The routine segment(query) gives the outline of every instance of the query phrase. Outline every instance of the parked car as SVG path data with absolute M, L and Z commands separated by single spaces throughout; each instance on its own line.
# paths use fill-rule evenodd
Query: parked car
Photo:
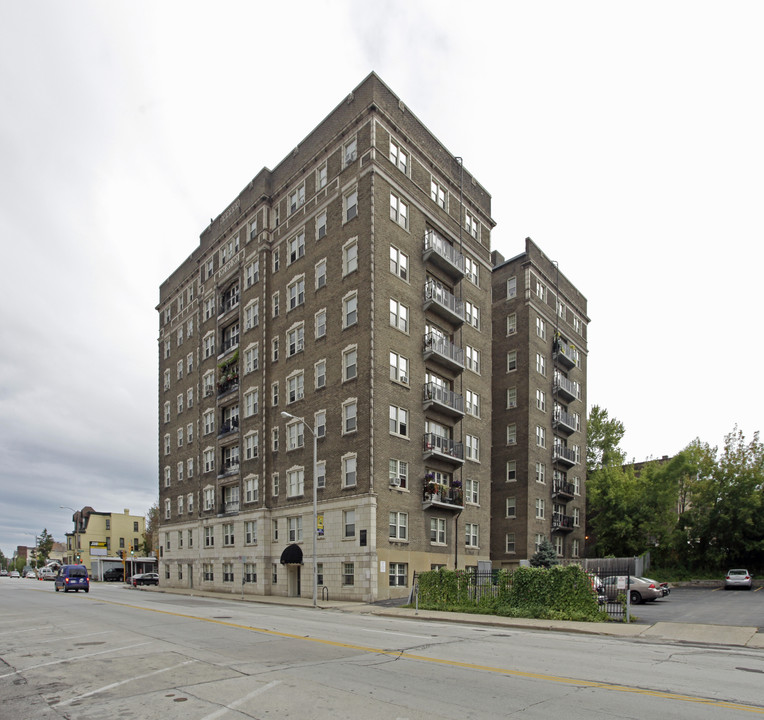
M 45 566 L 39 570 L 39 575 L 41 579 L 54 581 L 57 573 L 53 567 L 49 566 Z
M 663 582 L 665 583 L 660 583 L 660 587 L 662 591 L 663 596 L 666 596 L 670 594 L 670 588 L 668 582 Z
M 104 572 L 103 579 L 106 582 L 122 581 L 124 577 L 124 569 L 120 567 L 116 567 L 108 569 Z
M 726 590 L 732 588 L 742 588 L 751 590 L 752 586 L 752 575 L 745 569 L 730 569 L 726 575 L 724 588 Z
M 8 572 L 7 570 L 3 569 L 1 570 L 0 571 L 0 576 L 7 577 L 9 573 Z
M 133 586 L 144 585 L 158 585 L 159 581 L 159 577 L 158 573 L 149 572 L 135 575 L 131 579 L 131 583 Z
M 660 584 L 652 579 L 634 576 L 629 577 L 629 584 L 628 591 L 631 604 L 639 604 L 643 602 L 651 601 L 663 597 L 663 591 Z M 606 594 L 609 600 L 615 600 L 619 592 L 617 588 L 617 582 L 618 578 L 614 575 L 603 579 Z M 625 590 L 619 591 L 625 595 Z
M 28 579 L 37 579 L 37 574 L 33 571 L 27 571 L 24 577 Z
M 55 591 L 57 592 L 62 589 L 66 592 L 73 590 L 76 592 L 82 590 L 87 593 L 89 592 L 89 579 L 87 569 L 85 565 L 63 565 L 54 581 L 55 585 Z
M 9 573 L 9 577 L 12 578 L 19 578 L 21 577 L 19 572 L 14 570 Z
M 607 596 L 603 581 L 598 575 L 588 572 L 587 574 L 589 577 L 592 587 L 593 592 L 597 598 L 598 604 L 603 606 L 607 601 Z

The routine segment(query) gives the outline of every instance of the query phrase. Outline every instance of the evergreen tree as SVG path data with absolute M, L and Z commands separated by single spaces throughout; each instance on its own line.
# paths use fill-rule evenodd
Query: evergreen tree
M 559 564 L 556 551 L 550 540 L 545 536 L 539 545 L 539 549 L 533 555 L 530 559 L 530 565 L 533 567 L 541 567 L 548 568 Z

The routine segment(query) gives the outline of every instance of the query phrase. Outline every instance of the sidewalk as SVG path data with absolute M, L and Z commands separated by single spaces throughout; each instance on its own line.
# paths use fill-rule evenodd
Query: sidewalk
M 614 637 L 635 638 L 702 644 L 736 646 L 754 649 L 764 649 L 764 634 L 757 633 L 757 627 L 661 622 L 652 625 L 618 623 L 595 623 L 542 620 L 426 610 L 348 601 L 319 601 L 317 605 L 318 610 L 457 623 L 509 628 L 588 634 Z M 294 598 L 278 596 L 244 596 L 203 591 L 168 588 L 141 587 L 134 590 L 168 593 L 254 603 L 312 608 L 312 598 Z

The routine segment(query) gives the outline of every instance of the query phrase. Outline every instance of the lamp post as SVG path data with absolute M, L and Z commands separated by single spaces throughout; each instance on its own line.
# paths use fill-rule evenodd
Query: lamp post
M 77 553 L 77 547 L 79 543 L 78 530 L 78 525 L 79 524 L 75 523 L 74 539 L 74 543 L 75 547 L 73 548 L 72 563 L 75 561 Z M 73 515 L 76 514 L 77 511 L 72 508 L 68 506 L 60 506 L 60 509 L 68 509 L 72 511 Z M 74 522 L 74 516 L 73 519 Z
M 312 601 L 313 607 L 317 607 L 317 581 L 318 577 L 317 570 L 317 476 L 317 435 L 315 427 L 312 429 L 305 424 L 304 418 L 297 417 L 287 412 L 283 411 L 281 413 L 282 418 L 289 420 L 296 420 L 302 422 L 304 428 L 310 432 L 313 438 L 313 486 L 312 490 L 313 506 L 312 549 L 313 570 L 312 597 Z

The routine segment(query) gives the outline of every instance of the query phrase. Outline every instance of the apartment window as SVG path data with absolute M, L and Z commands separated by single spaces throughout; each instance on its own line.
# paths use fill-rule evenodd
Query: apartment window
M 546 408 L 546 396 L 545 392 L 539 389 L 536 389 L 536 406 L 540 411 L 545 412 Z
M 342 254 L 343 262 L 343 276 L 350 274 L 358 269 L 358 246 L 356 240 L 351 240 L 343 246 Z
M 272 452 L 278 452 L 279 448 L 279 428 L 273 428 L 271 437 L 272 441 Z
M 223 538 L 224 536 L 223 544 L 226 546 L 230 546 L 234 545 L 234 527 L 233 523 L 224 523 L 223 526 Z
M 165 503 L 165 519 L 170 519 L 171 517 L 171 500 L 166 498 Z
M 343 425 L 343 434 L 354 433 L 357 429 L 357 400 L 350 400 L 343 403 L 342 407 Z
M 213 356 L 215 353 L 215 336 L 213 331 L 204 337 L 203 342 L 203 350 L 204 358 L 206 359 Z
M 305 201 L 305 186 L 303 184 L 290 193 L 289 192 L 288 199 L 290 214 L 293 213 L 303 205 Z
M 431 179 L 431 198 L 440 208 L 446 209 L 447 205 L 447 190 L 439 183 L 435 179 Z
M 535 503 L 535 515 L 536 519 L 544 519 L 545 515 L 545 500 L 542 498 L 536 498 Z
M 513 276 L 507 280 L 506 286 L 507 292 L 507 298 L 512 298 L 516 297 L 517 293 L 517 278 Z
M 578 508 L 573 508 L 573 526 L 575 527 L 579 527 L 580 525 L 580 509 Z
M 342 582 L 343 586 L 354 586 L 354 563 L 343 563 L 343 571 Z
M 389 563 L 389 586 L 393 587 L 397 586 L 402 587 L 407 587 L 407 571 L 408 565 L 405 563 Z
M 343 511 L 343 538 L 353 538 L 356 534 L 356 513 L 354 509 Z
M 204 468 L 204 472 L 210 472 L 214 470 L 215 464 L 215 453 L 214 449 L 206 449 L 203 453 Z
M 544 340 L 546 339 L 546 324 L 541 317 L 536 317 L 536 332 L 538 337 Z
M 507 426 L 507 445 L 512 445 L 516 444 L 517 440 L 517 429 L 516 424 L 511 424 Z
M 189 388 L 187 391 L 186 404 L 187 408 L 189 408 L 193 407 L 194 399 L 194 392 L 193 388 Z
M 299 323 L 298 325 L 294 326 L 287 332 L 288 356 L 291 357 L 304 350 L 304 323 Z
M 305 299 L 305 283 L 304 276 L 301 276 L 288 286 L 289 302 L 289 309 L 291 310 L 303 304 Z
M 517 387 L 507 388 L 507 398 L 506 405 L 507 409 L 512 409 L 517 407 Z
M 278 563 L 272 563 L 272 583 L 275 587 L 278 581 Z
M 511 351 L 507 352 L 507 372 L 512 372 L 517 370 L 517 353 L 516 349 Z
M 316 171 L 316 189 L 319 190 L 326 186 L 328 181 L 327 164 L 323 163 Z
M 444 518 L 430 518 L 430 543 L 444 545 L 446 544 L 446 523 Z
M 326 336 L 327 326 L 327 318 L 326 309 L 322 309 L 316 313 L 314 322 L 315 330 L 315 338 L 318 339 Z
M 467 278 L 470 282 L 476 286 L 479 286 L 479 267 L 477 262 L 468 257 L 465 257 L 465 274 Z
M 318 289 L 325 287 L 327 283 L 327 260 L 323 257 L 315 266 L 315 288 Z
M 315 388 L 318 389 L 324 388 L 326 385 L 326 360 L 319 360 L 314 366 Z
M 535 536 L 535 540 L 534 547 L 536 552 L 538 552 L 544 539 L 544 538 L 543 534 L 536 534 Z
M 391 192 L 390 197 L 390 218 L 406 230 L 408 227 L 408 205 L 395 194 Z
M 344 165 L 347 165 L 355 161 L 357 157 L 357 139 L 353 138 L 346 143 L 344 147 Z
M 468 324 L 479 330 L 480 328 L 480 307 L 468 301 L 465 301 L 464 305 L 465 313 L 465 319 Z
M 507 323 L 506 334 L 509 336 L 517 333 L 517 313 L 512 313 L 507 316 Z
M 342 458 L 343 487 L 354 487 L 357 483 L 357 458 L 355 454 L 350 454 Z
M 465 394 L 465 409 L 466 413 L 475 417 L 480 417 L 480 395 L 470 390 L 467 390 Z
M 176 377 L 178 380 L 182 379 L 183 375 L 184 362 L 181 360 L 177 362 L 176 367 Z
M 515 482 L 517 479 L 517 465 L 515 460 L 509 460 L 506 464 L 506 482 Z
M 407 486 L 408 468 L 408 464 L 406 461 L 395 459 L 389 459 L 389 480 L 391 485 L 397 486 L 405 489 Z
M 358 193 L 356 188 L 344 196 L 344 214 L 345 222 L 348 222 L 358 216 Z
M 253 476 L 245 479 L 244 485 L 245 491 L 245 502 L 250 503 L 254 503 L 259 501 L 259 476 Z
M 536 355 L 536 371 L 541 375 L 546 377 L 546 362 L 545 358 L 542 354 L 538 353 Z
M 353 292 L 348 296 L 343 299 L 343 328 L 346 328 L 357 323 L 358 316 L 357 297 L 357 292 Z
M 280 296 L 279 291 L 275 291 L 272 296 L 272 317 L 278 317 L 280 310 Z
M 247 434 L 244 439 L 245 455 L 245 460 L 253 460 L 259 457 L 259 431 L 254 431 Z
M 566 316 L 566 307 L 564 303 L 558 299 L 557 302 L 557 314 L 561 319 L 565 320 Z
M 465 546 L 476 548 L 479 546 L 479 526 L 475 523 L 465 523 Z
M 171 451 L 171 441 L 170 434 L 165 434 L 164 437 L 164 453 L 165 455 L 169 455 Z
M 327 232 L 327 212 L 323 211 L 317 215 L 315 223 L 316 236 L 316 240 L 319 240 L 326 236 Z
M 535 464 L 535 476 L 536 482 L 544 484 L 545 482 L 545 464 L 541 462 L 537 461 Z
M 215 312 L 215 300 L 214 296 L 207 298 L 204 302 L 204 319 L 207 320 L 213 317 Z
M 272 362 L 277 362 L 279 358 L 279 339 L 275 337 L 272 341 Z
M 203 580 L 211 582 L 214 581 L 214 567 L 212 563 L 203 563 L 202 568 Z
M 316 485 L 317 489 L 325 488 L 326 482 L 326 465 L 325 461 L 318 461 L 316 464 Z
M 177 471 L 178 481 L 181 482 L 183 481 L 184 469 L 184 465 L 182 461 L 177 464 Z
M 247 348 L 244 353 L 244 372 L 245 374 L 259 370 L 259 344 L 256 343 Z
M 575 477 L 572 480 L 574 492 L 574 495 L 580 495 L 581 486 L 580 479 L 581 478 Z
M 580 335 L 582 334 L 582 323 L 581 319 L 575 316 L 573 318 L 573 325 L 574 331 Z
M 392 245 L 390 248 L 390 271 L 404 280 L 408 280 L 408 255 L 407 255 Z
M 164 487 L 170 487 L 171 485 L 171 469 L 169 466 L 165 466 L 164 471 Z
M 171 406 L 169 401 L 168 401 L 164 403 L 164 421 L 165 423 L 169 423 L 171 419 Z
M 314 414 L 314 427 L 316 435 L 319 438 L 325 437 L 326 433 L 326 410 L 320 410 Z
M 249 303 L 245 309 L 245 330 L 249 330 L 255 328 L 259 325 L 259 300 L 255 300 Z
M 271 387 L 271 397 L 272 407 L 277 407 L 279 403 L 279 382 L 274 382 Z
M 288 541 L 293 543 L 296 542 L 301 542 L 303 539 L 302 516 L 296 516 L 294 517 L 288 517 L 287 521 Z
M 470 235 L 475 239 L 479 239 L 479 223 L 475 216 L 471 213 L 469 211 L 465 211 L 464 216 L 465 224 L 465 228 Z
M 536 445 L 539 447 L 546 447 L 546 431 L 544 427 L 536 425 Z
M 300 421 L 292 422 L 287 425 L 287 450 L 291 451 L 300 448 L 304 446 L 304 423 Z
M 404 512 L 389 512 L 389 538 L 395 540 L 406 540 L 407 536 L 408 514 Z
M 304 398 L 304 374 L 302 370 L 287 379 L 288 405 Z
M 464 483 L 464 497 L 466 502 L 475 505 L 479 505 L 479 481 L 467 478 Z
M 259 410 L 259 389 L 251 389 L 244 393 L 244 413 L 245 417 L 250 417 L 257 414 Z
M 480 351 L 468 345 L 465 348 L 465 353 L 466 367 L 473 372 L 480 375 Z
M 398 143 L 391 139 L 390 142 L 390 153 L 389 158 L 392 163 L 405 174 L 407 174 L 408 166 L 408 155 Z
M 357 377 L 357 346 L 352 346 L 344 351 L 342 357 L 343 377 L 343 381 L 348 381 Z
M 177 345 L 179 346 L 183 343 L 184 335 L 184 331 L 182 326 L 178 328 L 177 333 Z
M 203 379 L 203 391 L 204 397 L 208 397 L 214 393 L 215 380 L 213 371 L 209 371 L 204 374 Z
M 537 278 L 535 286 L 535 292 L 538 298 L 545 302 L 546 294 L 546 289 L 544 285 Z
M 408 412 L 406 409 L 391 405 L 389 408 L 389 432 L 391 434 L 403 437 L 408 437 Z
M 516 518 L 516 497 L 507 497 L 505 505 L 505 514 L 507 518 Z
M 405 333 L 408 333 L 408 320 L 409 312 L 408 307 L 397 301 L 391 298 L 390 301 L 390 322 L 391 326 L 396 328 Z
M 280 480 L 279 473 L 273 473 L 271 477 L 272 483 L 272 495 L 275 497 L 279 495 L 280 485 Z M 274 541 L 278 541 L 278 530 L 277 521 L 274 519 L 273 524 L 274 538 L 273 536 Z
M 580 541 L 577 539 L 573 539 L 571 545 L 571 553 L 572 557 L 579 557 L 580 551 Z
M 187 495 L 187 500 L 186 505 L 188 514 L 192 514 L 194 509 L 194 496 L 192 492 Z M 188 540 L 189 547 L 193 547 L 193 537 L 191 532 L 189 529 Z
M 479 462 L 479 437 L 467 434 L 465 436 L 465 458 L 474 462 Z
M 168 369 L 164 371 L 164 390 L 166 390 L 170 389 L 171 385 L 171 371 Z
M 280 265 L 280 248 L 278 247 L 273 250 L 272 255 L 272 261 L 273 273 L 278 272 Z M 279 210 L 277 206 L 275 213 L 276 226 L 278 226 L 279 222 L 278 220 Z
M 405 384 L 409 384 L 408 363 L 408 359 L 392 351 L 389 353 L 390 365 L 390 379 Z
M 214 547 L 214 528 L 211 526 L 204 526 L 204 543 L 205 547 Z

